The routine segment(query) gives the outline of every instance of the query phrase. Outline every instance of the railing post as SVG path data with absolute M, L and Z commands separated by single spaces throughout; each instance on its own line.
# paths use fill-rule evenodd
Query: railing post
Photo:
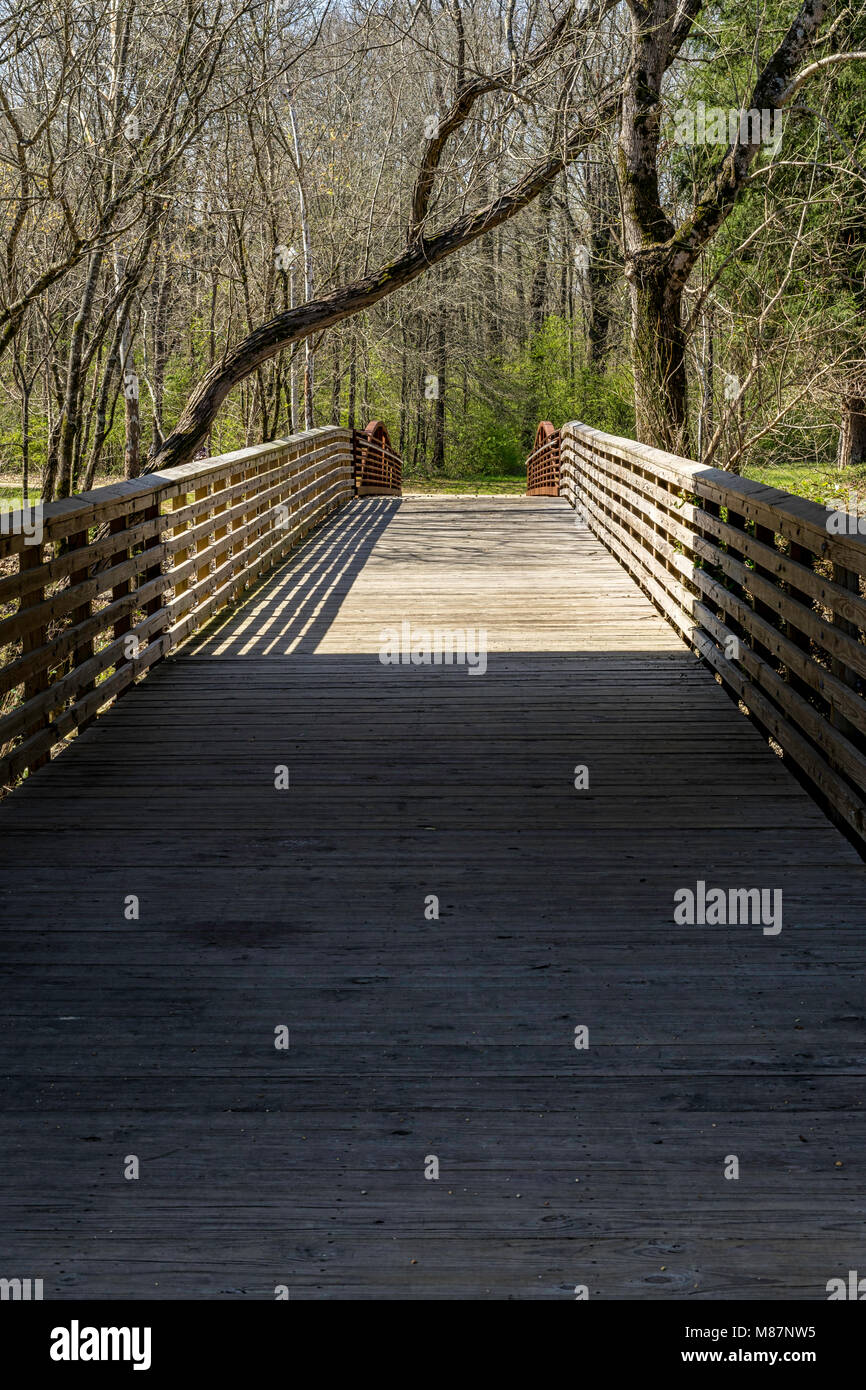
M 89 638 L 78 643 L 73 649 L 70 660 L 70 671 L 92 658 L 94 651 L 93 639 Z M 86 621 L 93 612 L 92 599 L 75 608 L 70 615 L 69 623 L 72 628 Z M 89 532 L 85 530 L 69 536 L 67 540 L 68 551 L 72 552 L 78 549 L 86 550 Z M 85 565 L 70 574 L 70 588 L 87 581 L 89 574 L 89 568 Z M 90 680 L 79 687 L 78 698 L 90 693 L 95 689 L 95 680 Z M 96 715 L 92 715 L 79 726 L 81 731 L 92 722 Z
M 202 565 L 196 568 L 195 575 L 195 581 L 196 587 L 207 580 L 210 572 L 210 557 Z M 195 542 L 195 554 L 198 555 L 208 551 L 212 534 L 209 530 Z M 211 493 L 211 484 L 207 483 L 194 490 L 194 501 L 200 501 L 207 499 Z M 209 520 L 212 514 L 208 509 L 201 518 L 197 518 L 195 524 L 199 525 L 202 521 Z M 203 600 L 203 595 L 197 595 L 194 605 L 196 608 Z
M 213 541 L 214 545 L 227 536 L 229 532 L 229 527 L 227 523 L 220 526 L 216 526 L 213 533 Z M 214 519 L 217 520 L 221 514 L 225 512 L 228 506 L 228 502 L 224 501 L 214 507 L 213 512 Z M 225 555 L 222 560 L 218 557 L 215 558 L 215 563 L 218 568 L 226 557 Z M 220 484 L 222 489 L 228 484 Z
M 181 568 L 190 557 L 189 549 L 185 547 L 173 552 L 171 566 L 172 570 Z M 189 582 L 187 578 L 174 580 L 172 585 L 173 601 L 175 602 L 189 589 Z M 179 512 L 187 506 L 187 494 L 183 492 L 171 500 L 171 512 Z M 175 525 L 172 529 L 172 540 L 179 538 L 189 527 L 189 523 L 185 521 L 179 525 Z
M 153 536 L 145 541 L 144 551 L 155 549 L 160 553 L 154 564 L 145 569 L 142 582 L 146 584 L 162 576 L 162 532 L 158 525 Z M 149 617 L 155 614 L 163 605 L 163 594 L 159 593 L 147 601 L 146 612 Z M 145 520 L 158 522 L 161 515 L 160 501 L 156 501 L 153 505 L 145 510 Z
M 855 727 L 838 709 L 835 703 L 831 699 L 830 706 L 830 719 L 833 725 L 862 748 L 866 742 Z M 859 597 L 860 593 L 859 574 L 833 561 L 832 568 L 832 575 L 834 582 Z M 832 672 L 850 688 L 855 690 L 859 687 L 857 673 L 837 657 L 833 657 L 830 664 Z M 859 641 L 859 629 L 856 624 L 841 616 L 833 609 L 832 616 L 832 623 L 847 635 Z
M 49 689 L 49 663 L 45 662 L 37 672 L 24 683 L 23 698 L 25 702 Z M 19 553 L 19 574 L 38 567 L 43 561 L 43 543 L 24 546 Z M 47 643 L 47 624 L 36 627 L 22 636 L 22 655 L 26 655 Z M 44 602 L 45 590 L 41 586 L 20 600 L 19 613 Z M 48 712 L 36 717 L 24 731 L 24 741 L 48 726 Z M 46 764 L 50 759 L 50 750 L 33 757 L 29 764 L 29 771 L 34 771 Z
M 754 612 L 771 626 L 778 627 L 778 616 L 775 610 L 767 603 L 755 597 L 754 602 Z M 770 527 L 756 523 L 755 528 L 755 539 L 771 548 L 775 548 L 775 531 Z M 753 644 L 754 650 L 764 661 L 772 661 L 772 654 L 769 648 L 759 641 L 755 640 Z M 755 574 L 773 583 L 776 583 L 776 576 L 765 567 L 755 565 Z
M 113 637 L 115 641 L 128 634 L 132 625 L 132 613 L 128 612 L 116 620 L 113 626 Z M 111 591 L 111 600 L 114 602 L 128 596 L 131 591 L 130 579 L 127 577 L 116 584 Z M 128 528 L 130 517 L 125 514 L 112 520 L 109 524 L 109 532 L 113 535 L 121 533 Z M 127 547 L 111 555 L 109 567 L 123 564 L 129 557 L 129 548 Z M 115 673 L 119 671 L 130 662 L 124 651 L 115 663 Z M 124 691 L 119 691 L 118 698 Z M 129 684 L 123 689 L 128 690 Z
M 786 633 L 790 640 L 807 655 L 811 653 L 811 640 L 808 634 L 801 630 L 791 618 L 786 621 Z M 814 554 L 803 545 L 792 541 L 790 545 L 790 556 L 792 560 L 811 569 L 814 561 Z M 811 687 L 789 668 L 787 668 L 787 675 L 790 685 L 804 698 L 809 699 L 811 695 Z M 813 601 L 809 594 L 789 584 L 787 589 L 792 599 L 811 610 Z
M 229 488 L 233 493 L 236 488 L 240 489 L 238 497 L 234 497 L 231 503 L 232 509 L 240 503 L 242 507 L 241 515 L 230 524 L 232 532 L 240 530 L 245 523 L 245 513 L 243 509 L 243 504 L 245 497 L 244 490 L 239 488 L 243 481 L 244 473 L 240 471 L 231 475 L 228 481 Z M 232 543 L 227 552 L 227 556 L 231 562 L 231 575 L 233 581 L 236 575 L 238 566 L 237 561 L 242 552 L 239 548 L 237 543 Z M 237 592 L 233 585 L 233 593 Z
M 745 515 L 728 508 L 728 524 L 735 530 L 745 532 Z M 741 642 L 747 642 L 747 635 L 741 624 L 728 613 L 725 620 L 727 625 Z M 744 603 L 749 603 L 745 588 L 734 579 L 729 579 L 727 583 L 729 590 Z M 727 552 L 734 559 L 742 565 L 745 561 L 745 555 L 741 550 L 728 543 Z

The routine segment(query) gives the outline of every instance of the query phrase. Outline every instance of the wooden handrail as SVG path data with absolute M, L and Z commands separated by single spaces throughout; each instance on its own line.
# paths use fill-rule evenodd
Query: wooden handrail
M 353 430 L 354 487 L 356 495 L 402 495 L 402 458 L 393 448 L 385 425 L 380 420 L 373 420 L 362 430 Z
M 590 528 L 632 575 L 670 623 L 717 674 L 731 695 L 744 705 L 761 730 L 781 748 L 786 760 L 863 850 L 866 845 L 866 536 L 858 533 L 858 518 L 740 477 L 572 422 L 562 429 L 562 494 L 582 512 Z
M 47 505 L 39 514 L 40 535 L 29 512 L 5 513 L 0 538 L 0 781 L 7 786 L 47 761 L 56 745 L 81 728 L 134 681 L 285 557 L 300 538 L 353 495 L 353 431 L 339 427 L 327 427 L 109 486 Z
M 558 496 L 560 492 L 560 433 L 550 421 L 543 421 L 538 425 L 532 452 L 526 460 L 527 480 L 526 494 L 530 496 L 546 495 L 551 496 Z

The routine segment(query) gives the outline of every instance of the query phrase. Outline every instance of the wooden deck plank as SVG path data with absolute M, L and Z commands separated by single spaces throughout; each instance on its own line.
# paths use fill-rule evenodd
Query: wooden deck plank
M 345 509 L 247 600 L 189 643 L 0 808 L 3 1012 L 3 1276 L 44 1278 L 46 1298 L 268 1298 L 284 1282 L 295 1298 L 569 1298 L 579 1282 L 596 1298 L 824 1299 L 827 1279 L 861 1266 L 864 1153 L 863 863 L 599 543 L 557 499 L 366 498 Z M 785 922 L 778 938 L 758 926 L 674 926 L 673 892 L 696 883 L 782 889 Z M 416 627 L 486 628 L 488 670 L 381 665 L 377 655 L 382 630 L 408 620 Z M 590 766 L 590 790 L 573 789 L 574 764 Z M 290 790 L 274 790 L 275 765 L 290 767 Z M 729 1153 L 740 1156 L 740 1180 L 721 1176 Z M 590 1027 L 590 1049 L 573 1048 L 575 1025 Z M 141 1178 L 123 1179 L 129 1153 L 141 1157 Z M 424 1180 L 426 1155 L 439 1156 L 440 1180 Z M 440 897 L 440 919 L 424 920 L 426 895 Z M 291 1029 L 287 1053 L 272 1046 L 279 1023 Z M 139 897 L 140 919 L 124 920 L 127 895 Z

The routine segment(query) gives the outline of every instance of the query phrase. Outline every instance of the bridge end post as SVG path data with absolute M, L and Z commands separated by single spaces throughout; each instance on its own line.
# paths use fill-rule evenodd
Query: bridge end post
M 526 460 L 527 479 L 526 496 L 560 496 L 560 433 L 550 421 L 542 421 L 538 426 L 532 451 Z

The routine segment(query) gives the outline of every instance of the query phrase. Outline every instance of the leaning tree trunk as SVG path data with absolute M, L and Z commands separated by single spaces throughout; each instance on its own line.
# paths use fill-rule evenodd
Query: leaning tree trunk
M 148 469 L 167 468 L 189 461 L 231 388 L 241 383 L 258 365 L 302 339 L 354 316 L 417 279 L 479 237 L 513 218 L 537 197 L 584 148 L 590 136 L 614 110 L 614 99 L 608 95 L 594 109 L 583 111 L 562 148 L 540 162 L 486 206 L 459 214 L 448 226 L 428 236 L 419 232 L 415 224 L 403 250 L 372 274 L 271 319 L 225 352 L 195 387 L 173 431 Z M 307 378 L 312 386 L 312 371 Z

